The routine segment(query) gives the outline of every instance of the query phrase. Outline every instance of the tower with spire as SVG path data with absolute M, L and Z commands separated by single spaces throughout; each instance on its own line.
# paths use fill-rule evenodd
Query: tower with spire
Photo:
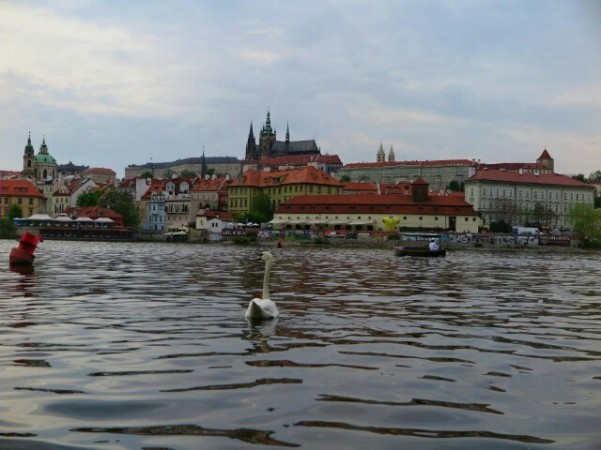
M 31 135 L 29 132 L 27 143 L 24 149 L 23 160 L 23 168 L 20 175 L 24 178 L 35 178 L 36 173 L 35 170 L 35 151 L 33 146 L 31 142 Z
M 268 109 L 267 114 L 266 121 L 261 130 L 259 137 L 259 147 L 260 157 L 271 156 L 271 150 L 276 140 L 276 131 L 272 128 L 271 124 L 270 113 Z
M 245 161 L 259 161 L 264 158 L 303 155 L 321 155 L 321 152 L 314 139 L 310 140 L 294 141 L 290 141 L 290 128 L 287 122 L 285 141 L 278 141 L 276 130 L 272 126 L 270 112 L 268 109 L 266 119 L 259 133 L 258 146 L 257 146 L 253 132 L 252 121 L 246 145 L 245 157 Z
M 393 149 L 392 144 L 391 146 L 388 155 L 388 162 L 395 162 L 395 153 Z
M 554 173 L 554 160 L 550 155 L 546 148 L 545 148 L 541 155 L 539 157 L 536 161 L 537 163 L 541 164 L 547 169 L 551 171 L 551 173 Z
M 381 142 L 378 150 L 377 153 L 377 162 L 385 162 L 385 153 L 383 147 Z
M 251 121 L 249 135 L 247 141 L 245 153 L 245 160 L 258 160 L 259 156 L 257 147 L 253 130 L 253 126 Z

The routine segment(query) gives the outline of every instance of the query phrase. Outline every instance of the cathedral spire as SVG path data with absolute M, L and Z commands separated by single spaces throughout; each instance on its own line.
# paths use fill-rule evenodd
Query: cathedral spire
M 201 171 L 200 176 L 203 180 L 205 178 L 208 173 L 208 168 L 206 162 L 204 149 L 204 145 L 201 159 Z
M 290 141 L 289 124 L 287 123 L 286 133 L 286 137 L 285 138 L 286 144 L 289 144 L 290 142 Z
M 40 145 L 40 149 L 39 153 L 42 154 L 48 154 L 48 148 L 45 142 L 45 134 L 43 137 L 43 141 L 41 147 Z
M 34 148 L 31 142 L 31 133 L 29 132 L 27 143 L 24 150 L 24 155 L 33 156 L 35 152 Z
M 252 122 L 251 121 L 249 133 L 246 146 L 245 160 L 255 160 L 259 159 L 255 137 L 254 135 Z

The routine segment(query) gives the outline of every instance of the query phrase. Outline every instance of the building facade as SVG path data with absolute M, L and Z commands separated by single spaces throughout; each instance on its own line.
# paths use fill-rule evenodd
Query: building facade
M 242 163 L 238 158 L 226 156 L 224 157 L 206 157 L 201 156 L 181 159 L 169 162 L 151 162 L 140 165 L 131 164 L 125 168 L 125 179 L 139 177 L 148 172 L 152 174 L 152 178 L 160 178 L 170 171 L 178 175 L 185 171 L 193 172 L 199 175 L 203 174 L 203 161 L 206 169 L 220 176 L 224 176 L 228 175 L 233 178 L 238 176 L 242 171 Z
M 17 205 L 21 208 L 24 219 L 34 214 L 46 213 L 46 198 L 32 182 L 28 180 L 0 180 L 0 217 L 5 218 L 9 216 L 9 211 L 13 205 Z
M 360 182 L 393 183 L 400 181 L 412 181 L 420 178 L 426 180 L 429 184 L 431 189 L 438 191 L 445 190 L 452 181 L 461 184 L 476 172 L 476 162 L 465 159 L 458 159 L 454 160 L 410 161 L 396 161 L 357 163 L 346 164 L 339 170 L 339 178 L 346 177 L 352 181 Z
M 228 210 L 234 215 L 244 214 L 251 210 L 256 199 L 261 195 L 266 195 L 274 209 L 285 201 L 297 196 L 338 194 L 342 193 L 343 185 L 332 176 L 311 166 L 301 168 L 277 171 L 266 171 L 248 170 L 236 180 L 232 181 L 228 188 Z
M 421 179 L 412 183 L 410 194 L 382 194 L 305 196 L 293 198 L 283 203 L 277 209 L 271 224 L 277 229 L 300 229 L 316 231 L 333 230 L 343 230 L 347 232 L 380 231 L 394 232 L 403 231 L 431 232 L 450 231 L 477 233 L 482 221 L 472 206 L 466 202 L 461 195 L 430 195 L 428 183 Z
M 496 170 L 481 170 L 465 182 L 465 200 L 471 204 L 481 215 L 486 226 L 494 222 L 503 221 L 511 225 L 524 225 L 528 223 L 539 223 L 544 226 L 551 227 L 565 227 L 569 226 L 568 215 L 571 207 L 576 204 L 581 203 L 594 206 L 594 187 L 564 175 L 548 173 Z

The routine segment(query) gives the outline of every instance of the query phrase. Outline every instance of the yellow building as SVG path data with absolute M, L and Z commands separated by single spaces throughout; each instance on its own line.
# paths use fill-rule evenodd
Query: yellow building
M 309 195 L 325 195 L 342 194 L 343 184 L 328 174 L 311 166 L 295 169 L 267 171 L 248 170 L 236 180 L 232 182 L 228 188 L 228 209 L 231 214 L 236 215 L 247 213 L 251 210 L 257 197 L 262 194 L 268 196 L 274 209 L 284 202 L 294 197 Z
M 9 211 L 12 205 L 17 205 L 21 207 L 23 217 L 28 217 L 37 213 L 46 213 L 46 199 L 43 194 L 39 191 L 33 183 L 28 180 L 0 180 L 0 218 L 8 217 Z

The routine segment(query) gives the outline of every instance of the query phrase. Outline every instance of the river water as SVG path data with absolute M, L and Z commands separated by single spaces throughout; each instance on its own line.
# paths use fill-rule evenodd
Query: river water
M 275 260 L 270 289 L 282 315 L 277 320 L 251 324 L 243 318 L 249 299 L 261 293 L 263 270 L 256 247 L 144 243 L 91 243 L 46 241 L 40 245 L 32 274 L 10 270 L 7 257 L 13 241 L 0 241 L 4 261 L 0 261 L 0 449 L 137 449 L 154 450 L 269 448 L 342 449 L 544 449 L 597 450 L 601 448 L 601 259 L 599 254 L 465 251 L 449 252 L 446 258 L 397 258 L 390 249 L 367 249 L 286 247 L 273 250 Z

